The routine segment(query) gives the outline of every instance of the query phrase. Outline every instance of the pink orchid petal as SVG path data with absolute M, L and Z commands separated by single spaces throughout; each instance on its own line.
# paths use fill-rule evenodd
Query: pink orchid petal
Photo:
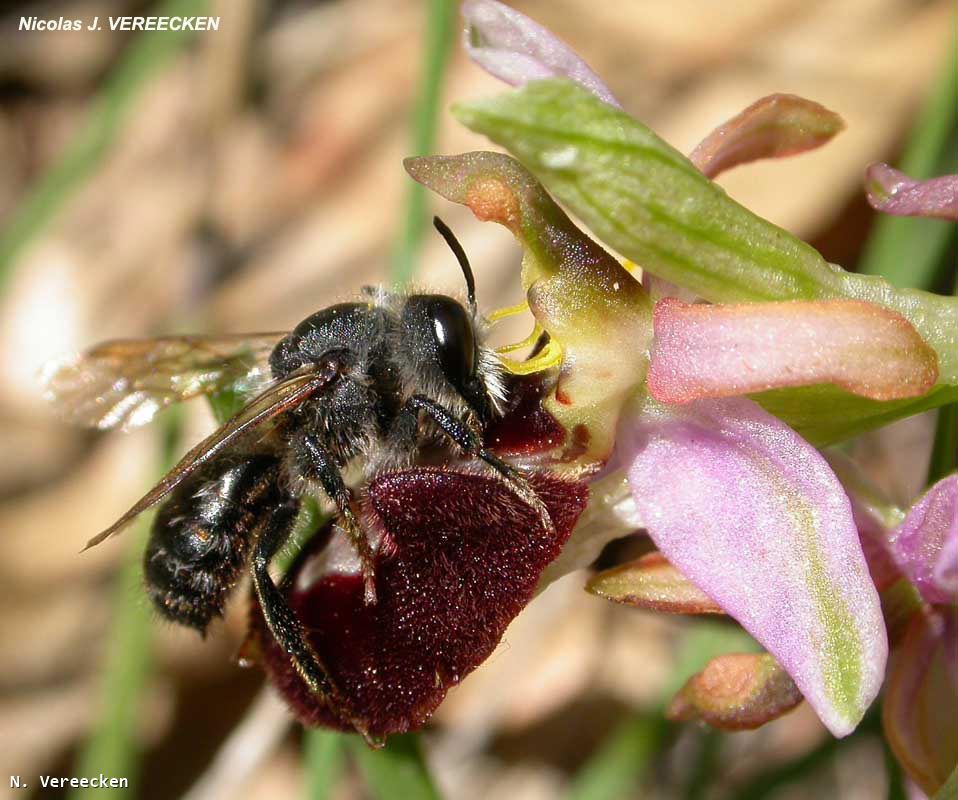
M 773 94 L 758 100 L 735 117 L 715 129 L 690 153 L 690 161 L 710 179 L 735 166 L 760 159 L 786 157 L 816 148 L 826 143 L 844 128 L 844 123 L 840 116 L 815 102 L 791 94 Z
M 521 13 L 495 0 L 467 0 L 462 5 L 462 14 L 466 25 L 464 33 L 464 47 L 469 56 L 490 74 L 514 86 L 520 86 L 530 81 L 551 78 L 568 78 L 580 84 L 605 102 L 616 107 L 621 107 L 609 89 L 592 69 L 567 45 L 552 33 Z
M 719 401 L 701 401 L 679 408 L 663 406 L 649 399 L 621 424 L 618 445 L 639 515 L 658 548 L 676 568 L 744 626 L 780 662 L 828 728 L 839 737 L 853 731 L 881 686 L 887 652 L 887 640 L 877 593 L 870 579 L 848 500 L 824 457 L 785 425 L 745 397 Z
M 928 796 L 913 782 L 909 779 L 906 778 L 904 782 L 905 795 L 907 800 L 929 800 Z
M 936 482 L 909 511 L 904 521 L 891 535 L 891 551 L 895 561 L 928 603 L 958 603 L 958 475 L 953 474 Z
M 706 397 L 727 397 L 776 388 L 831 383 L 853 393 L 877 400 L 888 400 L 919 396 L 930 390 L 938 378 L 937 355 L 906 319 L 888 309 L 856 300 L 794 301 L 734 305 L 686 304 L 672 297 L 658 301 L 654 313 L 654 342 L 648 381 L 650 393 L 662 403 L 683 403 Z
M 942 176 L 922 181 L 917 181 L 884 163 L 874 163 L 867 168 L 865 185 L 869 202 L 875 210 L 898 216 L 922 216 L 954 221 L 958 219 L 958 175 Z
M 879 488 L 868 479 L 856 462 L 840 452 L 833 451 L 825 454 L 826 459 L 840 481 L 851 503 L 854 521 L 857 527 L 864 555 L 868 564 L 872 580 L 879 592 L 883 592 L 902 578 L 902 574 L 892 554 L 888 532 L 904 521 L 905 513 L 887 499 Z
M 958 537 L 953 526 L 950 535 L 946 540 L 942 548 L 940 556 L 933 572 L 933 578 L 937 586 L 941 588 L 944 592 L 953 598 L 958 597 Z
M 904 783 L 905 795 L 907 800 L 929 800 L 928 796 L 913 782 L 909 779 L 905 779 Z
M 955 711 L 958 707 L 958 610 L 952 608 L 938 612 L 913 614 L 902 642 L 894 648 L 889 664 L 882 714 L 886 740 L 908 776 L 929 796 L 935 796 L 958 762 L 958 728 L 955 724 Z

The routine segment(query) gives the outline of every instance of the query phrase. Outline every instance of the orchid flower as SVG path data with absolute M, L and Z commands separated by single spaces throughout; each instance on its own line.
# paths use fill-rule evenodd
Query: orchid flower
M 536 323 L 557 343 L 551 358 L 559 377 L 542 404 L 568 434 L 552 460 L 573 472 L 602 470 L 601 484 L 629 484 L 631 526 L 645 528 L 666 559 L 724 611 L 737 619 L 781 664 L 832 731 L 841 736 L 851 731 L 881 686 L 887 645 L 878 597 L 868 573 L 848 499 L 824 458 L 784 423 L 741 394 L 738 382 L 752 371 L 721 363 L 724 330 L 744 357 L 761 359 L 762 336 L 748 333 L 770 317 L 794 314 L 793 336 L 782 326 L 792 358 L 776 357 L 782 368 L 766 367 L 764 388 L 793 385 L 807 368 L 808 383 L 832 380 L 845 355 L 842 333 L 824 367 L 820 345 L 831 304 L 797 302 L 727 306 L 680 305 L 691 321 L 665 319 L 679 302 L 667 297 L 653 307 L 643 285 L 610 255 L 578 231 L 532 176 L 506 155 L 475 152 L 461 156 L 408 159 L 410 174 L 447 198 L 468 205 L 480 217 L 507 225 L 524 246 L 523 281 Z M 922 372 L 929 360 L 927 347 L 906 321 L 879 313 L 869 345 L 906 330 L 906 341 L 888 347 L 890 358 L 898 352 L 904 373 Z M 683 392 L 671 391 L 677 379 L 659 365 L 677 362 L 716 378 L 703 390 L 700 381 L 683 382 Z M 570 546 L 586 536 L 600 547 L 614 528 L 606 517 L 591 525 L 587 517 L 575 531 Z M 697 309 L 744 320 L 739 328 L 727 321 L 698 320 Z M 841 313 L 858 314 L 867 328 L 872 307 L 853 302 Z M 675 340 L 673 324 L 700 341 L 693 347 Z M 846 351 L 852 355 L 862 342 L 849 334 Z M 584 566 L 597 552 L 586 550 L 582 561 L 566 567 Z M 697 324 L 714 328 L 700 334 Z
M 536 321 L 529 340 L 499 349 L 500 361 L 515 380 L 515 401 L 504 418 L 486 433 L 486 446 L 524 469 L 556 525 L 545 537 L 533 514 L 502 485 L 475 473 L 416 468 L 376 480 L 367 491 L 367 523 L 380 537 L 376 606 L 363 607 L 359 578 L 335 537 L 317 536 L 287 575 L 285 592 L 353 708 L 353 720 L 338 719 L 306 692 L 253 613 L 252 647 L 303 721 L 343 728 L 360 722 L 371 739 L 422 725 L 450 688 L 489 655 L 511 619 L 552 579 L 591 562 L 610 539 L 644 528 L 659 552 L 592 579 L 589 589 L 612 600 L 685 613 L 725 613 L 736 619 L 768 652 L 718 658 L 682 689 L 669 712 L 676 718 L 696 716 L 724 728 L 755 727 L 805 699 L 836 737 L 852 732 L 883 684 L 888 646 L 885 622 L 847 491 L 818 448 L 903 416 L 958 399 L 958 302 L 849 273 L 829 264 L 812 248 L 732 201 L 710 178 L 754 159 L 791 155 L 821 145 L 843 127 L 838 115 L 801 98 L 779 94 L 759 101 L 708 136 L 687 159 L 622 110 L 612 93 L 575 53 L 541 26 L 495 0 L 466 0 L 465 48 L 480 65 L 521 89 L 453 109 L 460 120 L 512 152 L 407 158 L 405 168 L 416 181 L 510 230 L 523 248 L 521 279 L 527 302 L 489 318 L 528 309 Z M 574 226 L 553 195 L 587 224 L 602 245 Z M 512 357 L 534 343 L 528 359 Z
M 845 490 L 814 445 L 822 445 L 956 396 L 958 303 L 926 293 L 902 291 L 826 264 L 812 248 L 740 207 L 707 178 L 756 158 L 790 155 L 823 143 L 843 127 L 837 116 L 816 104 L 787 95 L 761 100 L 706 138 L 689 161 L 620 109 L 608 88 L 595 89 L 592 70 L 548 32 L 494 0 L 471 0 L 463 5 L 466 48 L 480 65 L 521 88 L 512 94 L 459 106 L 453 111 L 467 126 L 508 148 L 520 161 L 488 152 L 407 160 L 409 174 L 443 196 L 469 206 L 480 219 L 501 222 L 524 246 L 522 281 L 537 328 L 550 336 L 550 352 L 535 365 L 559 370 L 555 388 L 543 403 L 569 436 L 555 459 L 573 469 L 601 468 L 605 487 L 624 475 L 630 495 L 608 505 L 626 509 L 633 525 L 645 528 L 661 553 L 703 596 L 736 619 L 767 649 L 836 736 L 851 732 L 882 685 L 887 647 L 885 628 Z M 624 266 L 575 228 L 545 189 L 550 189 L 603 241 L 652 274 L 712 302 L 690 304 L 668 296 L 655 302 Z M 566 547 L 593 553 L 576 542 L 598 528 L 585 516 Z M 524 59 L 535 67 L 516 69 Z
M 911 780 L 930 797 L 938 790 L 958 764 L 958 732 L 952 711 L 958 707 L 958 474 L 948 475 L 931 486 L 906 512 L 892 505 L 849 460 L 833 454 L 830 459 L 849 490 L 872 575 L 881 595 L 889 631 L 891 651 L 884 692 L 883 725 L 889 745 Z

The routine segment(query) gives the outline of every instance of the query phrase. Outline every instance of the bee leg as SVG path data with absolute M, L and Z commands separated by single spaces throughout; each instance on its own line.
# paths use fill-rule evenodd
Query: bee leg
M 510 487 L 519 497 L 539 515 L 544 532 L 552 535 L 555 530 L 549 511 L 520 471 L 500 459 L 484 447 L 480 435 L 471 427 L 439 403 L 423 395 L 414 395 L 406 401 L 399 413 L 398 420 L 411 416 L 417 420 L 420 412 L 424 413 L 432 419 L 440 429 L 456 443 L 464 453 L 480 459 L 490 466 Z
M 375 574 L 373 561 L 374 555 L 368 539 L 351 508 L 351 494 L 344 482 L 340 470 L 329 452 L 312 434 L 304 434 L 299 440 L 300 465 L 306 475 L 319 481 L 328 497 L 336 506 L 340 520 L 340 524 L 356 551 L 360 559 L 365 588 L 364 601 L 366 605 L 376 604 Z
M 295 670 L 313 693 L 323 698 L 336 713 L 347 719 L 359 733 L 368 738 L 366 728 L 347 711 L 348 707 L 318 655 L 307 639 L 305 631 L 268 572 L 270 561 L 289 536 L 299 509 L 299 501 L 291 498 L 274 512 L 260 534 L 254 547 L 251 568 L 253 585 L 267 626 L 280 647 L 287 653 Z

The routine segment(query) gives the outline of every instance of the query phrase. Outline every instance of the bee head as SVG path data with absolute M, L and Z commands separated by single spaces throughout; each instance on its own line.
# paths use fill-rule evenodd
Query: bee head
M 434 294 L 410 295 L 405 304 L 402 317 L 403 336 L 421 368 L 445 380 L 483 420 L 487 418 L 490 410 L 488 391 L 481 373 L 481 357 L 473 313 L 452 297 Z

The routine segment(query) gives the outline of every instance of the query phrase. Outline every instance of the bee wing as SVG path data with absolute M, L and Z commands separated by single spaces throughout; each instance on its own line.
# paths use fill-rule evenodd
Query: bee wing
M 284 333 L 263 333 L 244 335 L 207 336 L 184 336 L 109 341 L 98 345 L 75 358 L 49 365 L 43 376 L 48 399 L 59 405 L 70 421 L 103 430 L 117 427 L 128 429 L 146 423 L 161 409 L 171 404 L 205 394 L 228 390 L 249 392 L 269 380 L 268 356 Z
M 272 386 L 260 394 L 216 431 L 193 448 L 143 497 L 112 525 L 89 541 L 84 549 L 89 549 L 123 529 L 137 516 L 161 500 L 185 479 L 229 446 L 257 430 L 278 416 L 296 407 L 310 397 L 326 388 L 335 378 L 338 372 L 334 363 L 320 366 L 318 371 L 296 374 Z

